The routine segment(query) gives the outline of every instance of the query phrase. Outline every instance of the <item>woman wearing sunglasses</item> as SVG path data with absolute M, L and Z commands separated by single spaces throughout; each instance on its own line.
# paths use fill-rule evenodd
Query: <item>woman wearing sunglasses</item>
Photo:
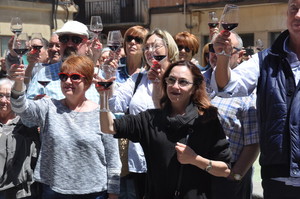
M 172 64 L 168 67 L 162 77 L 161 85 L 163 93 L 160 103 L 161 109 L 151 109 L 144 111 L 137 115 L 126 115 L 119 119 L 113 120 L 109 112 L 100 112 L 101 122 L 101 130 L 106 133 L 114 134 L 114 138 L 127 138 L 135 142 L 139 142 L 144 150 L 147 163 L 147 185 L 146 198 L 153 199 L 173 199 L 175 194 L 180 199 L 203 199 L 210 198 L 211 184 L 211 180 L 213 176 L 227 177 L 230 173 L 228 166 L 231 156 L 229 145 L 217 116 L 217 109 L 211 105 L 209 98 L 207 97 L 204 79 L 199 69 L 193 63 L 186 61 L 180 61 Z M 101 96 L 102 91 L 98 90 Z
M 197 60 L 192 57 L 198 53 L 199 47 L 199 43 L 198 39 L 195 35 L 190 33 L 186 31 L 178 33 L 174 36 L 174 39 L 178 47 L 179 53 L 179 59 L 182 60 L 192 61 L 194 64 L 199 65 Z
M 23 74 L 25 70 L 21 66 L 13 68 L 13 74 L 15 82 L 11 94 L 11 98 L 13 110 L 21 117 L 23 122 L 30 126 L 39 126 L 41 131 L 41 140 L 42 144 L 41 149 L 34 174 L 34 179 L 43 184 L 43 199 L 54 199 L 58 198 L 71 199 L 76 198 L 98 199 L 107 198 L 107 192 L 110 198 L 116 199 L 119 192 L 119 183 L 120 163 L 117 140 L 110 136 L 105 135 L 100 131 L 99 118 L 99 105 L 91 101 L 86 98 L 86 92 L 92 83 L 94 70 L 94 64 L 92 60 L 85 56 L 71 55 L 62 64 L 61 71 L 58 75 L 61 81 L 61 89 L 65 98 L 58 100 L 51 98 L 44 98 L 34 101 L 26 99 L 23 78 L 18 76 Z
M 135 74 L 125 82 L 121 84 L 119 88 L 115 89 L 109 103 L 110 108 L 114 113 L 118 112 L 134 114 L 139 114 L 140 112 L 154 107 L 152 96 L 154 87 L 152 81 L 148 79 L 147 75 L 150 70 L 155 70 L 150 66 L 153 66 L 153 43 L 157 40 L 164 40 L 168 44 L 167 48 L 165 47 L 160 48 L 161 52 L 168 53 L 162 65 L 155 66 L 162 69 L 158 72 L 164 71 L 170 62 L 177 60 L 178 52 L 176 44 L 171 35 L 166 31 L 155 29 L 147 34 L 142 45 L 144 49 L 143 57 L 147 64 L 145 68 L 146 70 L 139 73 Z M 142 199 L 145 192 L 145 187 L 147 167 L 143 150 L 139 143 L 129 142 L 128 164 L 130 172 L 134 179 L 137 199 Z M 129 47 L 136 39 L 129 38 L 128 40 L 132 39 L 130 43 L 126 42 Z M 130 47 L 125 49 L 127 54 L 131 53 Z M 141 61 L 140 54 L 137 60 Z

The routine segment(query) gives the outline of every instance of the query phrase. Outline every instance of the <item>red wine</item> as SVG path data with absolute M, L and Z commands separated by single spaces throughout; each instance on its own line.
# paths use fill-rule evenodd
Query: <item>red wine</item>
M 217 22 L 215 23 L 208 23 L 208 25 L 210 28 L 214 28 L 218 26 L 220 24 Z
M 49 81 L 38 81 L 38 83 L 39 83 L 44 87 L 45 87 L 51 82 Z
M 114 82 L 98 82 L 96 83 L 100 86 L 102 86 L 106 89 L 110 87 L 113 83 Z
M 232 30 L 238 26 L 238 23 L 222 23 L 222 26 L 224 29 L 229 31 Z
M 18 29 L 14 29 L 11 31 L 15 34 L 19 35 L 22 31 L 23 30 Z
M 120 46 L 118 45 L 113 45 L 111 46 L 107 46 L 113 51 L 117 51 L 118 50 Z
M 155 60 L 159 61 L 163 60 L 166 56 L 167 55 L 155 55 L 153 56 Z
M 23 49 L 12 49 L 20 56 L 22 56 L 27 53 L 29 49 L 25 48 Z

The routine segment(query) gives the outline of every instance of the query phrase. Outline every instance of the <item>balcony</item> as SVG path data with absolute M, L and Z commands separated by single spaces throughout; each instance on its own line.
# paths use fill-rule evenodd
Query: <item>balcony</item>
M 85 15 L 84 23 L 88 24 L 91 16 L 96 15 L 100 15 L 102 19 L 103 24 L 107 27 L 138 25 L 144 25 L 148 23 L 148 0 L 86 0 L 84 5 L 85 9 Z

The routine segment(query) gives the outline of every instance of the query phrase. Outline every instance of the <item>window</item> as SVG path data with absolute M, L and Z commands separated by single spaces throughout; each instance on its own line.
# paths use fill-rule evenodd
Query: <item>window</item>
M 270 32 L 269 35 L 269 43 L 272 44 L 280 34 L 282 32 Z
M 254 46 L 254 34 L 252 33 L 248 33 L 250 34 L 239 34 L 242 39 L 243 43 L 243 46 L 246 48 L 250 46 Z

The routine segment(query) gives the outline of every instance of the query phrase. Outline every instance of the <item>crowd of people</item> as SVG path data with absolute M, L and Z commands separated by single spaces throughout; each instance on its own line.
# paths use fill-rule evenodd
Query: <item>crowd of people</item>
M 300 129 L 299 118 L 300 114 L 299 95 L 299 42 L 300 0 L 289 0 L 287 11 L 287 28 L 271 46 L 248 57 L 240 36 L 234 31 L 219 31 L 215 28 L 210 30 L 211 41 L 202 48 L 196 35 L 183 31 L 172 36 L 168 31 L 157 28 L 150 30 L 139 25 L 128 28 L 123 36 L 124 40 L 122 48 L 112 50 L 91 34 L 86 25 L 76 21 L 69 21 L 51 35 L 49 41 L 43 38 L 30 38 L 31 49 L 27 55 L 27 65 L 22 64 L 12 48 L 13 37 L 9 40 L 7 56 L 1 60 L 0 87 L 0 199 L 153 199 L 252 199 L 252 188 L 253 164 L 260 152 L 260 159 L 263 194 L 265 199 L 299 199 L 300 187 Z M 201 65 L 195 58 L 198 51 L 202 53 Z M 112 82 L 109 87 L 103 85 Z

